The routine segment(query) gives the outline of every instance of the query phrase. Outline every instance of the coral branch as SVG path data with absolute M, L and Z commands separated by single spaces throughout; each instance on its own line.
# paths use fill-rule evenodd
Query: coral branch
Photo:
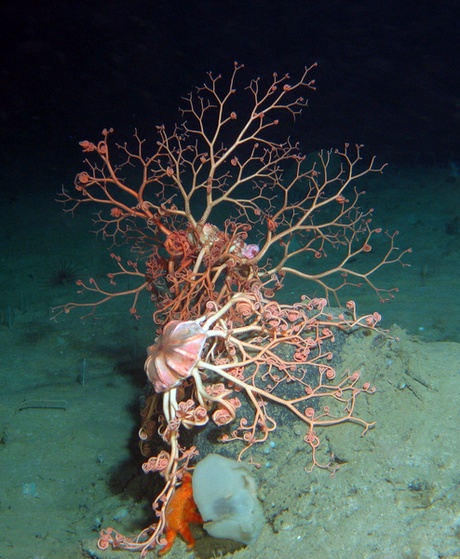
M 81 306 L 92 313 L 104 303 L 120 296 L 132 296 L 131 313 L 138 319 L 137 302 L 141 293 L 146 290 L 156 306 L 152 317 L 158 328 L 158 339 L 149 347 L 145 368 L 151 389 L 147 395 L 139 433 L 141 453 L 147 458 L 142 470 L 162 476 L 165 485 L 153 502 L 156 520 L 135 539 L 126 538 L 110 527 L 102 532 L 98 546 L 138 550 L 143 558 L 150 549 L 166 543 L 163 537 L 167 523 L 167 506 L 199 451 L 199 431 L 214 428 L 221 432 L 220 441 L 236 451 L 238 459 L 276 431 L 280 410 L 305 424 L 304 440 L 311 452 L 311 465 L 334 472 L 339 468 L 332 455 L 326 458 L 321 448 L 322 429 L 349 423 L 360 426 L 364 435 L 375 424 L 362 418 L 357 410 L 357 400 L 375 393 L 369 382 L 361 383 L 359 371 L 339 373 L 334 358 L 336 340 L 363 329 L 376 331 L 381 318 L 377 312 L 360 317 L 352 300 L 339 310 L 328 309 L 328 297 L 337 298 L 343 286 L 369 286 L 382 301 L 392 298 L 396 287 L 384 288 L 373 278 L 392 263 L 407 266 L 403 258 L 411 249 L 399 250 L 395 243 L 396 234 L 372 225 L 373 210 L 360 208 L 364 193 L 355 185 L 361 178 L 384 171 L 374 157 L 365 162 L 362 147 L 345 145 L 344 150 L 328 150 L 307 158 L 291 140 L 277 141 L 275 131 L 285 117 L 297 118 L 307 104 L 305 93 L 315 89 L 310 75 L 315 66 L 306 67 L 298 78 L 273 74 L 267 85 L 258 77 L 240 89 L 238 83 L 244 66 L 236 63 L 228 81 L 209 72 L 206 82 L 184 98 L 183 121 L 172 129 L 158 125 L 156 143 L 152 146 L 135 132 L 132 143 L 116 142 L 114 130 L 104 130 L 100 142 L 81 141 L 87 169 L 77 174 L 72 195 L 63 189 L 61 196 L 66 211 L 73 212 L 82 204 L 91 203 L 100 209 L 95 218 L 96 231 L 115 246 L 126 242 L 135 256 L 125 260 L 112 252 L 118 269 L 108 275 L 108 289 L 99 280 L 79 281 L 80 291 L 95 298 L 81 303 L 72 302 L 55 309 L 55 316 Z M 274 299 L 289 274 L 320 286 L 327 298 L 304 296 L 294 304 L 281 304 Z M 137 286 L 118 287 L 116 282 L 135 278 Z

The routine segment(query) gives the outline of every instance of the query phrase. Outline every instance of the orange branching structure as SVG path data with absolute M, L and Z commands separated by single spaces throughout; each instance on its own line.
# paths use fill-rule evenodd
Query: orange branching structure
M 383 171 L 373 158 L 364 165 L 360 146 L 322 152 L 311 166 L 292 141 L 276 141 L 277 126 L 285 114 L 296 117 L 306 105 L 304 92 L 315 88 L 307 67 L 298 81 L 274 74 L 267 87 L 257 78 L 239 93 L 236 83 L 243 66 L 235 64 L 229 83 L 223 87 L 221 77 L 208 74 L 208 81 L 185 99 L 184 121 L 170 133 L 164 126 L 157 127 L 158 139 L 152 152 L 136 132 L 134 146 L 112 143 L 112 130 L 104 130 L 100 143 L 79 142 L 87 156 L 87 170 L 78 174 L 75 181 L 76 194 L 61 193 L 68 212 L 82 204 L 97 203 L 108 209 L 97 214 L 97 230 L 115 244 L 128 241 L 137 258 L 126 262 L 113 253 L 119 270 L 108 275 L 112 286 L 107 289 L 93 279 L 79 283 L 83 291 L 96 295 L 95 301 L 71 303 L 55 310 L 68 313 L 73 307 L 87 307 L 92 313 L 101 303 L 121 295 L 132 295 L 131 313 L 139 318 L 137 303 L 140 293 L 147 290 L 155 303 L 154 320 L 159 327 L 159 337 L 149 349 L 145 368 L 152 390 L 145 405 L 140 435 L 145 472 L 158 471 L 166 483 L 152 505 L 157 519 L 135 539 L 127 538 L 109 528 L 100 535 L 99 548 L 111 546 L 140 551 L 142 556 L 157 544 L 164 544 L 167 505 L 198 450 L 184 434 L 211 423 L 222 431 L 221 442 L 242 444 L 237 458 L 276 429 L 276 409 L 282 408 L 306 424 L 305 441 L 312 450 L 312 465 L 335 472 L 337 466 L 332 458 L 324 461 L 318 457 L 319 428 L 349 422 L 361 425 L 363 434 L 372 426 L 356 413 L 356 397 L 375 392 L 369 383 L 360 383 L 358 371 L 340 376 L 333 367 L 333 345 L 336 334 L 362 328 L 375 329 L 381 317 L 376 313 L 360 318 L 352 301 L 342 313 L 326 309 L 327 299 L 305 297 L 295 304 L 281 304 L 273 299 L 289 273 L 320 285 L 326 297 L 336 296 L 342 286 L 368 284 L 383 301 L 392 296 L 392 290 L 379 287 L 371 277 L 378 269 L 401 260 L 406 251 L 398 252 L 394 235 L 372 226 L 371 212 L 359 209 L 361 194 L 354 185 L 358 178 Z M 358 255 L 367 256 L 379 236 L 389 241 L 380 258 L 357 272 L 352 263 Z M 131 276 L 139 277 L 139 286 L 116 290 L 118 279 Z

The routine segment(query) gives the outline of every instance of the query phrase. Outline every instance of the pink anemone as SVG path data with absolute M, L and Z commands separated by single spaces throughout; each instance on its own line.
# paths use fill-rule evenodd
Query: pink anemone
M 200 358 L 203 347 L 207 337 L 206 331 L 195 321 L 171 321 L 165 325 L 162 333 L 153 345 L 147 347 L 147 357 L 144 368 L 148 378 L 157 393 L 163 392 L 180 384 L 183 380 L 191 375 L 196 364 Z

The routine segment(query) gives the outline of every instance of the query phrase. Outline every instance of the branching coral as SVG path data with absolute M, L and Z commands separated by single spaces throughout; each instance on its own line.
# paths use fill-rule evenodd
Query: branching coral
M 362 159 L 362 146 L 320 152 L 311 165 L 291 140 L 277 141 L 275 131 L 284 115 L 298 116 L 307 103 L 303 92 L 315 89 L 310 76 L 313 67 L 306 68 L 298 80 L 274 74 L 267 86 L 257 77 L 239 92 L 236 84 L 244 66 L 235 64 L 227 86 L 219 75 L 208 74 L 208 81 L 185 98 L 184 121 L 170 132 L 163 126 L 157 127 L 157 141 L 152 150 L 136 131 L 133 145 L 113 143 L 113 130 L 104 130 L 100 142 L 81 141 L 88 169 L 76 175 L 74 193 L 61 192 L 68 212 L 87 202 L 102 205 L 95 221 L 99 232 L 114 244 L 128 241 L 136 257 L 126 262 L 113 252 L 119 270 L 108 275 L 111 284 L 107 289 L 93 279 L 78 282 L 82 291 L 96 297 L 90 301 L 69 303 L 55 310 L 57 315 L 77 307 L 87 308 L 90 314 L 104 302 L 122 295 L 132 295 L 131 313 L 138 318 L 137 300 L 146 289 L 155 303 L 154 321 L 159 327 L 157 341 L 149 347 L 145 369 L 152 388 L 145 407 L 139 434 L 146 472 L 158 472 L 164 479 L 164 487 L 153 503 L 157 519 L 133 541 L 109 528 L 102 533 L 99 548 L 116 547 L 140 551 L 142 556 L 164 540 L 166 506 L 199 451 L 185 434 L 211 423 L 222 431 L 221 442 L 239 442 L 238 459 L 277 428 L 275 409 L 283 409 L 306 425 L 304 439 L 312 453 L 312 465 L 335 472 L 337 466 L 332 457 L 324 462 L 318 458 L 320 428 L 350 422 L 361 426 L 363 435 L 374 424 L 361 418 L 355 409 L 358 396 L 375 392 L 368 382 L 361 383 L 358 371 L 339 374 L 334 367 L 332 350 L 336 333 L 375 328 L 381 318 L 377 313 L 359 318 L 353 302 L 337 313 L 327 308 L 327 298 L 304 298 L 293 304 L 281 304 L 273 298 L 289 274 L 320 285 L 326 297 L 335 296 L 344 285 L 368 285 L 383 300 L 392 297 L 392 291 L 374 283 L 373 273 L 389 264 L 400 263 L 408 250 L 398 252 L 393 234 L 372 226 L 372 210 L 360 210 L 361 193 L 354 184 L 359 178 L 384 170 L 373 158 L 366 164 Z M 379 236 L 389 241 L 379 260 L 365 260 Z M 139 278 L 139 286 L 117 290 L 117 281 L 125 276 Z M 359 254 L 366 267 L 356 271 L 352 265 Z

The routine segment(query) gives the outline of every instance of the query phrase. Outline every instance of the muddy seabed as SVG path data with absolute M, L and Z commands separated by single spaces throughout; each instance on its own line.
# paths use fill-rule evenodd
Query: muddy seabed
M 257 542 L 246 548 L 211 538 L 198 529 L 195 551 L 187 552 L 184 542 L 178 540 L 168 557 L 214 557 L 232 553 L 236 559 L 309 557 L 326 559 L 339 557 L 436 559 L 460 557 L 458 396 L 459 382 L 460 344 L 452 342 L 424 342 L 394 326 L 390 333 L 399 340 L 353 335 L 342 350 L 340 369 L 361 370 L 363 379 L 377 386 L 376 395 L 358 397 L 358 415 L 377 424 L 364 438 L 359 426 L 348 424 L 324 429 L 321 434 L 322 442 L 344 463 L 334 477 L 318 468 L 307 474 L 304 468 L 310 464 L 309 448 L 303 441 L 304 425 L 293 417 L 292 424 L 280 426 L 268 442 L 256 447 L 252 455 L 262 468 L 254 469 L 267 521 Z M 23 324 L 1 333 L 7 342 L 2 352 L 10 371 L 3 382 L 0 409 L 1 444 L 0 449 L 1 492 L 0 505 L 1 558 L 41 559 L 90 557 L 105 558 L 139 557 L 129 552 L 98 551 L 96 544 L 99 528 L 110 525 L 127 535 L 136 535 L 151 519 L 148 496 L 151 480 L 140 471 L 141 458 L 135 447 L 138 424 L 138 400 L 143 384 L 143 336 L 124 313 L 87 324 L 67 316 L 58 324 L 43 321 L 40 329 L 28 312 Z M 81 381 L 82 355 L 86 355 L 86 378 Z

